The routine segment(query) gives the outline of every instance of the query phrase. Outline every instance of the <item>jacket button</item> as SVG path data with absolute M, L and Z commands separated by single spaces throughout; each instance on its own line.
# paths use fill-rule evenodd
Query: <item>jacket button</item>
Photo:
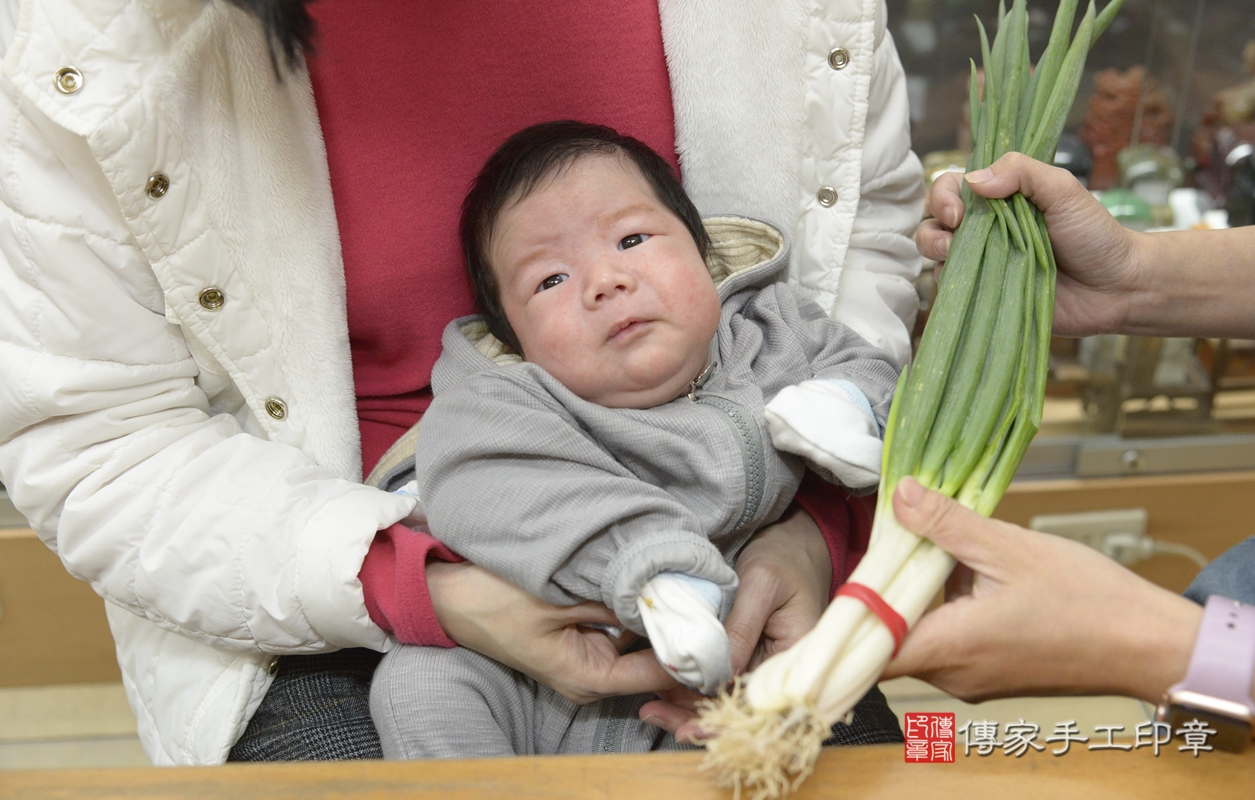
M 842 70 L 850 63 L 850 57 L 848 51 L 840 47 L 838 47 L 831 50 L 827 60 L 830 67 L 834 70 Z
M 267 674 L 273 677 L 279 671 L 280 661 L 280 657 L 276 657 L 271 659 L 271 660 L 267 666 Z
M 200 305 L 205 309 L 211 311 L 219 310 L 225 303 L 225 294 L 221 289 L 211 286 L 201 291 L 198 298 Z
M 55 85 L 58 91 L 67 95 L 76 93 L 82 88 L 83 82 L 83 77 L 80 71 L 73 67 L 64 67 L 57 71 L 54 80 Z
M 265 409 L 268 415 L 277 420 L 283 420 L 287 414 L 287 408 L 286 404 L 282 399 L 275 397 L 271 397 L 265 401 Z
M 828 186 L 824 186 L 819 189 L 817 193 L 817 199 L 820 204 L 825 207 L 831 207 L 838 201 L 838 195 L 835 189 Z
M 148 180 L 145 189 L 146 194 L 153 199 L 159 199 L 166 194 L 170 186 L 170 179 L 163 173 L 154 173 Z

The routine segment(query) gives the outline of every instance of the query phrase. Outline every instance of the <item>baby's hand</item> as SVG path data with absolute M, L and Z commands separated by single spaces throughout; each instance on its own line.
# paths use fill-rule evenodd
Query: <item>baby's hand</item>
M 722 593 L 718 586 L 711 581 L 680 573 L 659 573 L 645 584 L 637 601 L 637 606 L 657 658 L 666 671 L 679 681 L 708 695 L 712 695 L 733 677 L 730 644 L 725 630 L 717 615 Z
M 801 456 L 822 476 L 852 489 L 874 486 L 879 480 L 882 450 L 879 428 L 866 397 L 849 381 L 814 379 L 781 390 L 766 407 L 765 415 L 775 448 Z

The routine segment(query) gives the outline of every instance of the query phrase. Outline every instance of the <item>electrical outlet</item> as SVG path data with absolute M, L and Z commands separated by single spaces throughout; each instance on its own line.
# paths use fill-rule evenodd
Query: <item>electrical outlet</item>
M 1065 537 L 1087 545 L 1127 567 L 1155 556 L 1167 555 L 1186 558 L 1194 562 L 1201 569 L 1208 565 L 1207 557 L 1195 548 L 1181 543 L 1154 540 L 1146 534 L 1148 515 L 1145 507 L 1069 514 L 1037 515 L 1030 520 L 1029 527 L 1035 530 Z
M 1146 536 L 1148 517 L 1147 509 L 1139 508 L 1093 511 L 1063 514 L 1036 515 L 1030 520 L 1029 525 L 1031 529 L 1072 539 L 1098 550 L 1104 550 L 1109 536 L 1116 534 L 1120 540 L 1139 540 Z

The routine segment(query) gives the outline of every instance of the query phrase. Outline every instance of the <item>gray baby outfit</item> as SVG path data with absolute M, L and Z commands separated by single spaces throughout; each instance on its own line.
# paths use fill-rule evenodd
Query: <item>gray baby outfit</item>
M 433 533 L 451 549 L 546 601 L 564 606 L 591 599 L 608 605 L 628 629 L 645 633 L 635 602 L 644 584 L 660 572 L 679 572 L 712 581 L 722 589 L 721 619 L 729 611 L 737 584 L 734 560 L 753 532 L 779 518 L 792 500 L 806 467 L 799 457 L 773 449 L 763 408 L 781 389 L 815 377 L 849 381 L 862 392 L 883 427 L 898 371 L 891 359 L 781 281 L 788 267 L 788 248 L 784 235 L 763 223 L 736 217 L 706 220 L 713 242 L 708 262 L 723 305 L 709 366 L 687 396 L 649 409 L 606 408 L 580 399 L 537 365 L 510 357 L 477 317 L 457 319 L 444 330 L 443 352 L 432 373 L 434 400 L 418 431 L 414 465 L 419 494 Z M 388 758 L 414 758 L 652 749 L 675 746 L 673 739 L 635 719 L 635 710 L 650 697 L 617 698 L 581 708 L 535 682 L 469 650 L 405 646 L 388 653 L 376 675 L 371 706 Z

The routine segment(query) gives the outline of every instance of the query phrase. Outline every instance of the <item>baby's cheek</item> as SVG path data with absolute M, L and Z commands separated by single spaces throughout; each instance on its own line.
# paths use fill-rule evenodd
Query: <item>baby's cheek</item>
M 721 313 L 721 305 L 717 291 L 712 284 L 708 287 L 703 287 L 694 293 L 691 306 L 694 310 L 694 329 L 709 338 L 715 336 Z
M 536 343 L 535 354 L 529 351 L 529 360 L 537 363 L 569 387 L 572 381 L 578 381 L 581 364 L 586 360 L 584 356 L 584 340 L 575 324 L 563 324 L 556 320 L 548 326 Z

